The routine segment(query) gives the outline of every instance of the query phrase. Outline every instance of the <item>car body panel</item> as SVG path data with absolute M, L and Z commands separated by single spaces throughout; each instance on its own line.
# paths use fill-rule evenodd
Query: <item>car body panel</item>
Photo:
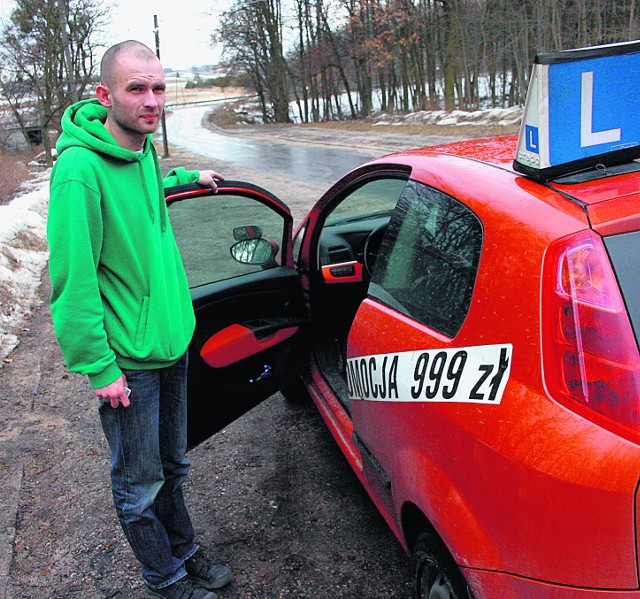
M 637 465 L 640 455 L 634 445 L 621 443 L 615 436 L 575 416 L 547 398 L 541 381 L 533 386 L 529 362 L 519 360 L 525 350 L 512 333 L 514 345 L 512 370 L 506 394 L 499 406 L 460 403 L 352 402 L 354 428 L 392 481 L 395 522 L 402 522 L 402 508 L 409 502 L 424 512 L 462 566 L 510 572 L 567 584 L 595 586 L 614 572 L 630 587 L 637 586 L 634 530 L 634 495 L 638 480 Z M 389 309 L 367 299 L 363 304 L 350 335 L 349 355 L 369 355 L 379 352 L 381 346 L 392 352 L 427 348 L 425 340 L 431 337 L 433 348 L 465 347 L 463 338 L 453 344 L 407 318 L 389 314 Z M 617 537 L 614 546 L 593 545 L 589 540 Z M 501 341 L 505 334 L 500 328 L 486 343 Z M 616 464 L 615 472 L 601 464 Z M 387 326 L 391 316 L 396 324 L 394 328 Z
M 585 205 L 593 229 L 604 236 L 619 234 L 640 229 L 640 216 L 637 208 L 640 201 L 640 180 L 635 171 L 617 176 L 604 177 L 584 183 L 570 185 L 554 182 L 553 187 L 564 193 L 568 194 Z
M 483 138 L 430 146 L 429 145 L 428 152 L 439 152 L 468 158 L 489 164 L 493 164 L 507 169 L 512 171 L 512 165 L 517 146 L 518 135 L 506 135 L 492 138 Z
M 351 402 L 352 431 L 367 449 L 348 439 L 350 427 L 325 415 L 325 419 L 347 449 L 351 462 L 394 530 L 402 530 L 402 508 L 407 504 L 417 505 L 429 519 L 461 565 L 515 573 L 520 576 L 542 578 L 562 584 L 596 587 L 612 577 L 624 588 L 638 587 L 635 533 L 635 492 L 638 482 L 638 449 L 556 404 L 546 393 L 541 367 L 539 295 L 545 251 L 551 241 L 590 226 L 582 203 L 571 201 L 551 189 L 506 170 L 450 156 L 443 146 L 437 154 L 424 150 L 380 159 L 387 166 L 395 160 L 411 167 L 411 178 L 429 184 L 459 199 L 481 217 L 485 232 L 484 247 L 471 309 L 455 342 L 369 299 L 362 303 L 349 336 L 348 357 L 403 351 L 475 346 L 480 338 L 486 344 L 511 342 L 515 350 L 507 398 L 500 406 L 479 407 L 462 404 L 394 404 L 390 402 L 358 401 Z M 337 401 L 327 402 L 330 390 L 313 397 L 321 412 L 335 414 Z M 475 478 L 484 466 L 488 486 L 478 490 Z M 392 495 L 380 481 L 380 468 L 392 481 Z M 615 539 L 610 546 L 594 547 L 590 539 Z M 615 477 L 601 463 L 617 463 Z M 509 521 L 504 519 L 503 501 L 511 505 Z M 488 145 L 495 156 L 500 156 L 498 141 Z M 537 539 L 530 551 L 522 552 L 533 536 Z M 367 468 L 369 452 L 377 466 Z M 456 144 L 455 152 L 461 155 L 462 144 Z
M 548 599 L 637 599 L 640 595 L 640 590 L 629 590 L 578 588 L 551 584 L 546 582 L 519 577 L 499 572 L 473 570 L 462 568 L 465 578 L 474 592 L 476 598 L 481 597 L 507 599 L 539 598 Z

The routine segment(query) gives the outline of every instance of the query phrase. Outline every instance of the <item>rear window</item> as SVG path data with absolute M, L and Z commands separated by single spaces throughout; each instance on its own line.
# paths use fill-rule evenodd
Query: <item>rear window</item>
M 638 257 L 640 253 L 640 231 L 603 238 L 620 286 L 623 297 L 626 304 L 636 340 L 640 342 L 640 277 L 638 273 Z

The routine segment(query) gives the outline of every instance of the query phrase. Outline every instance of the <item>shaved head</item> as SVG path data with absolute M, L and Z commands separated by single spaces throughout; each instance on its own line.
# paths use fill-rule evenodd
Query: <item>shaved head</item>
M 141 60 L 151 61 L 158 60 L 152 50 L 140 42 L 133 40 L 127 40 L 114 45 L 107 50 L 102 58 L 100 75 L 102 84 L 108 86 L 114 83 L 114 74 L 118 60 L 123 54 L 130 55 Z
M 121 146 L 138 152 L 146 143 L 147 135 L 152 134 L 158 127 L 165 103 L 166 85 L 164 74 L 160 61 L 148 47 L 138 41 L 125 41 L 109 48 L 102 59 L 101 68 L 101 83 L 95 88 L 98 102 L 108 110 L 104 125 L 107 130 Z

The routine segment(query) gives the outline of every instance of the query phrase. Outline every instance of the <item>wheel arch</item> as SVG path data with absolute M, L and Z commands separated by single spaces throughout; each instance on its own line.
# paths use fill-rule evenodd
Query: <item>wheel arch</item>
M 417 570 L 416 553 L 419 549 L 420 539 L 426 534 L 434 538 L 434 546 L 436 550 L 446 555 L 445 559 L 446 563 L 450 563 L 455 572 L 454 576 L 459 579 L 461 585 L 465 586 L 466 592 L 461 596 L 467 599 L 474 599 L 486 596 L 481 589 L 477 588 L 473 577 L 467 577 L 471 571 L 464 567 L 429 519 L 415 503 L 408 501 L 403 504 L 401 511 L 401 530 L 404 537 L 403 541 L 410 557 L 412 562 L 414 592 L 418 598 L 420 574 Z
M 484 568 L 503 570 L 503 564 L 496 546 L 482 524 L 481 518 L 474 511 L 471 503 L 453 478 L 422 452 L 421 454 L 412 456 L 404 455 L 401 460 L 402 468 L 397 469 L 392 479 L 396 500 L 397 518 L 405 547 L 410 555 L 413 550 L 417 539 L 421 532 L 433 531 L 441 540 L 459 567 Z M 420 464 L 419 468 L 407 468 L 408 464 Z M 416 486 L 416 481 L 422 482 Z
M 430 531 L 440 537 L 440 536 L 430 521 L 418 507 L 413 502 L 405 502 L 401 510 L 401 528 L 406 546 L 409 554 L 413 552 L 417 540 L 422 532 Z

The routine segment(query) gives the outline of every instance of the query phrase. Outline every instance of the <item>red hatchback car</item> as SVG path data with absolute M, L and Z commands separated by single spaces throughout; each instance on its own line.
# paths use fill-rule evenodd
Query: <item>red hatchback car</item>
M 286 205 L 265 190 L 241 182 L 224 182 L 214 198 L 205 190 L 188 187 L 168 191 L 171 219 L 192 286 L 197 328 L 190 350 L 190 443 L 197 444 L 276 391 L 310 394 L 345 456 L 405 549 L 413 555 L 418 598 L 566 598 L 639 597 L 640 367 L 638 340 L 640 333 L 640 176 L 639 115 L 640 43 L 538 55 L 520 135 L 403 152 L 372 161 L 347 174 L 317 202 L 292 239 L 292 218 Z

